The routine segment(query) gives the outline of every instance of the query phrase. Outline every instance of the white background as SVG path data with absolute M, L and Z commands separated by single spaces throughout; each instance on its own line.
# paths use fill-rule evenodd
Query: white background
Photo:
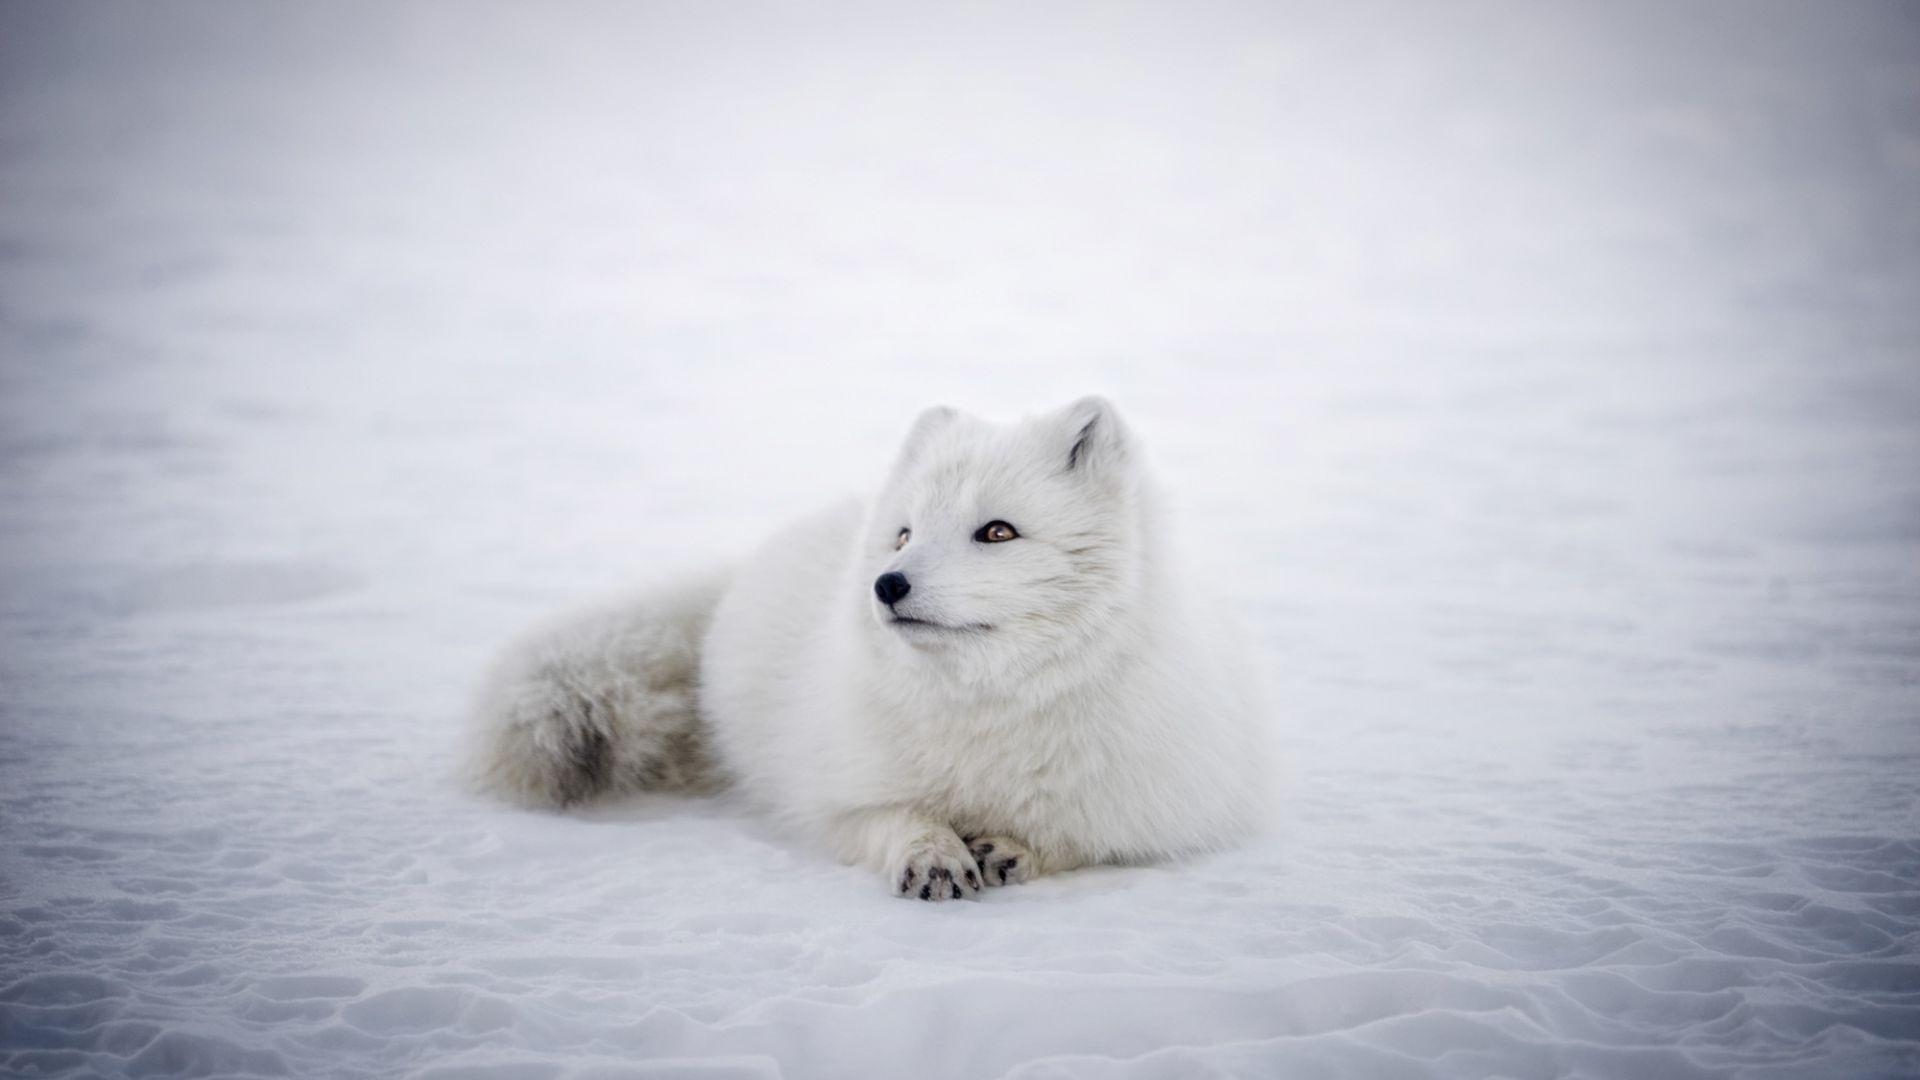
M 19 1074 L 622 1075 L 644 1061 L 705 1076 L 1873 1076 L 1920 1072 L 1920 17 L 1901 5 L 1118 6 L 448 5 L 6 5 L 0 34 L 0 1071 Z M 643 803 L 564 818 L 513 812 L 463 793 L 449 772 L 469 688 L 494 647 L 545 614 L 739 556 L 787 517 L 875 484 L 914 411 L 938 402 L 1009 418 L 1097 391 L 1117 401 L 1170 485 L 1182 534 L 1259 640 L 1287 747 L 1285 817 L 1259 844 L 1191 864 L 1066 874 L 967 905 L 911 905 L 723 801 Z

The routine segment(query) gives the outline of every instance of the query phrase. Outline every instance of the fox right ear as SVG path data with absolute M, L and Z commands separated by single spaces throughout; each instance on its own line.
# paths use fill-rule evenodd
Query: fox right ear
M 903 466 L 912 461 L 930 438 L 939 431 L 951 425 L 960 415 L 958 410 L 948 406 L 936 406 L 924 410 L 916 419 L 897 455 L 898 466 Z
M 933 433 L 949 425 L 959 414 L 957 409 L 949 406 L 935 406 L 926 409 L 917 416 L 904 445 L 907 449 L 917 446 Z

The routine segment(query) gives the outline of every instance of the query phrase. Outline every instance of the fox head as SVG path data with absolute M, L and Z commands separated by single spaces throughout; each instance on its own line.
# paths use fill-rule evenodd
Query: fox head
M 1076 647 L 1102 631 L 1127 605 L 1138 584 L 1142 563 L 1139 462 L 1119 415 L 1104 398 L 1086 397 L 1059 411 L 998 426 L 944 407 L 929 409 L 917 418 L 859 536 L 856 579 L 885 647 L 962 660 L 971 668 L 1025 667 Z

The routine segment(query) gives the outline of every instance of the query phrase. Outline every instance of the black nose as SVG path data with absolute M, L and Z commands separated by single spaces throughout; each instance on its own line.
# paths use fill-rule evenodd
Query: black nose
M 873 587 L 877 596 L 882 602 L 891 606 L 910 593 L 911 586 L 905 575 L 899 572 L 888 572 L 878 577 Z

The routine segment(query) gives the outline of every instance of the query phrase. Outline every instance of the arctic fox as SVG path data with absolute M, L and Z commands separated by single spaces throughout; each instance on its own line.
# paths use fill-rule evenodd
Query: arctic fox
M 980 890 L 1091 863 L 1140 861 L 1222 847 L 1259 820 L 1267 792 L 1266 718 L 1239 635 L 1222 609 L 1166 563 L 1167 536 L 1137 449 L 1112 406 L 1093 396 L 1056 412 L 1002 427 L 939 407 L 918 417 L 876 499 L 835 506 L 780 533 L 731 574 L 683 585 L 559 624 L 508 652 L 481 694 L 477 766 L 486 785 L 525 804 L 556 807 L 604 793 L 652 790 L 704 791 L 731 782 L 783 824 L 880 873 L 896 895 L 931 900 L 974 898 Z

